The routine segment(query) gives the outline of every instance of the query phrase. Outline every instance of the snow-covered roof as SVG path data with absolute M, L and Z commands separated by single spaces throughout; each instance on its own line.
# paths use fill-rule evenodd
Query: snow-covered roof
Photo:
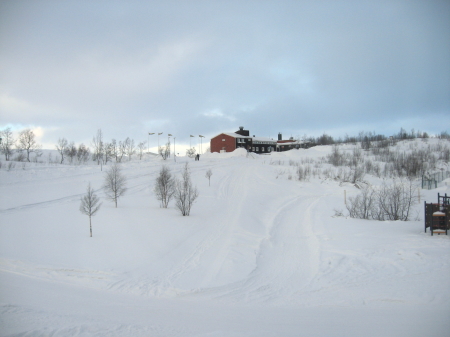
M 254 143 L 258 142 L 263 143 L 271 143 L 276 144 L 276 141 L 270 138 L 266 137 L 249 137 L 252 138 L 252 142 Z
M 310 141 L 294 140 L 278 140 L 277 143 L 280 144 L 301 144 L 310 143 Z
M 211 138 L 213 138 L 217 137 L 221 135 L 225 135 L 235 138 L 253 138 L 250 136 L 244 136 L 239 134 L 233 133 L 229 133 L 223 132 L 213 137 Z
M 253 142 L 257 141 L 258 142 L 272 143 L 276 143 L 276 141 L 268 137 L 259 137 L 245 136 L 235 133 L 228 133 L 224 132 L 212 137 L 213 138 L 217 137 L 221 135 L 226 135 L 235 138 L 239 138 L 252 139 Z

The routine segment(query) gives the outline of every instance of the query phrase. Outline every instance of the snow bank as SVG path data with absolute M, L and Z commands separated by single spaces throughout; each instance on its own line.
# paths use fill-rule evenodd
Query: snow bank
M 219 158 L 223 159 L 237 157 L 247 157 L 248 151 L 243 148 L 238 148 L 231 152 L 217 153 L 219 152 L 201 154 L 200 159 L 205 158 Z
M 289 159 L 298 160 L 303 156 L 322 157 L 331 152 L 330 146 L 250 157 L 243 148 L 230 153 L 201 155 L 199 162 L 184 157 L 166 161 L 155 159 L 122 163 L 128 182 L 128 190 L 116 209 L 111 202 L 105 200 L 101 189 L 104 173 L 99 166 L 33 165 L 11 171 L 0 170 L 0 301 L 2 319 L 0 335 L 141 336 L 321 336 L 445 336 L 450 328 L 446 315 L 450 310 L 450 290 L 442 286 L 450 274 L 450 237 L 425 235 L 423 221 L 399 222 L 382 222 L 336 217 L 334 209 L 345 210 L 344 196 L 356 195 L 360 191 L 354 186 L 319 177 L 303 182 L 288 178 L 295 168 L 288 164 Z M 161 209 L 153 194 L 153 184 L 162 164 L 167 164 L 178 178 L 184 162 L 189 162 L 193 182 L 199 190 L 199 197 L 189 217 L 182 217 L 171 202 L 169 209 Z M 92 218 L 94 236 L 89 238 L 89 220 L 78 211 L 80 200 L 89 181 L 104 203 L 98 214 Z M 448 185 L 433 191 L 421 191 L 422 202 L 414 208 L 423 219 L 423 200 L 435 201 L 437 192 L 449 193 Z M 210 186 L 205 174 L 210 168 L 213 173 Z M 271 164 L 278 158 L 287 160 L 279 165 Z

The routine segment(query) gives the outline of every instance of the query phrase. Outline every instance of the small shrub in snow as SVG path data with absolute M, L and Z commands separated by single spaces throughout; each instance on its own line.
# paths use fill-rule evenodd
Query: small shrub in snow
M 344 154 L 340 151 L 338 146 L 337 145 L 333 145 L 331 154 L 329 155 L 327 155 L 327 161 L 334 166 L 341 166 L 345 164 L 345 158 Z
M 344 217 L 343 211 L 338 209 L 334 209 L 334 217 Z
M 11 161 L 9 163 L 8 161 L 7 170 L 9 171 L 13 168 L 15 167 L 15 163 Z
M 349 212 L 349 216 L 353 218 L 367 219 L 371 219 L 374 211 L 375 205 L 375 191 L 368 187 L 364 187 L 359 195 L 354 198 L 350 197 L 346 205 Z
M 391 185 L 384 184 L 378 192 L 378 206 L 380 209 L 386 220 L 399 220 L 406 221 L 410 220 L 412 207 L 414 205 L 418 202 L 418 187 L 413 184 L 412 180 L 402 180 L 395 182 Z
M 19 152 L 15 158 L 12 160 L 16 161 L 21 162 L 25 160 L 26 159 L 26 155 L 22 152 Z
M 311 175 L 311 169 L 309 165 L 306 165 L 304 168 L 301 164 L 301 166 L 298 166 L 296 171 L 297 175 L 297 179 L 300 181 L 309 181 L 309 179 Z
M 384 183 L 378 191 L 368 187 L 363 188 L 360 194 L 354 198 L 350 197 L 346 206 L 350 217 L 363 219 L 388 220 L 396 220 L 407 221 L 411 220 L 412 216 L 411 212 L 414 205 L 418 203 L 418 187 L 414 184 L 412 180 L 399 180 L 390 185 Z

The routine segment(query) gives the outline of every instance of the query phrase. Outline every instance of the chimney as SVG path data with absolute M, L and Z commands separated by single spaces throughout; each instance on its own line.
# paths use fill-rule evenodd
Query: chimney
M 281 141 L 282 139 L 282 135 L 280 131 L 278 134 L 278 140 Z
M 249 136 L 249 130 L 244 130 L 244 127 L 242 126 L 240 126 L 238 131 L 234 132 L 237 134 L 244 136 Z

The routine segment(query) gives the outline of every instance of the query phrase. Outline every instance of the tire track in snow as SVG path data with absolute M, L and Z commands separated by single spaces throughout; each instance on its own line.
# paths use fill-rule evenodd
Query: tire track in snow
M 282 208 L 278 212 L 271 220 L 272 226 L 268 238 L 261 243 L 256 262 L 256 267 L 249 275 L 247 279 L 228 286 L 210 289 L 213 296 L 224 300 L 254 302 L 278 302 L 285 303 L 291 301 L 291 296 L 307 286 L 315 277 L 319 269 L 320 255 L 320 243 L 313 230 L 312 212 L 321 197 L 308 197 L 296 196 Z
M 80 201 L 81 197 L 86 193 L 82 192 L 84 193 L 75 194 L 59 198 L 33 203 L 21 205 L 5 209 L 0 209 L 0 214 L 4 214 L 40 207 L 50 207 L 50 206 Z M 134 194 L 142 191 L 147 188 L 152 187 L 152 182 L 149 180 L 145 182 L 134 183 L 133 185 L 127 187 L 129 193 Z M 131 176 L 127 176 L 127 182 L 133 182 L 139 179 L 156 176 L 157 172 L 156 171 L 143 174 L 138 174 Z M 98 188 L 94 190 L 94 192 L 104 197 L 104 192 L 103 188 Z
M 22 205 L 6 209 L 0 210 L 0 214 L 3 214 L 15 212 L 32 208 L 39 207 L 49 207 L 53 205 L 55 205 L 73 202 L 75 201 L 79 201 L 84 194 L 85 193 L 81 194 L 77 194 L 55 199 L 40 202 Z M 98 192 L 100 190 L 98 190 L 94 192 Z
M 222 179 L 219 187 L 218 202 L 224 202 L 223 206 L 226 210 L 223 214 L 232 214 L 232 216 L 218 221 L 216 226 L 211 228 L 210 232 L 205 238 L 198 242 L 189 254 L 178 264 L 157 280 L 152 282 L 148 292 L 158 296 L 164 296 L 172 294 L 190 293 L 208 284 L 219 272 L 226 257 L 229 244 L 234 229 L 238 222 L 239 214 L 239 205 L 244 208 L 242 200 L 246 197 L 241 190 L 242 182 L 251 171 L 251 167 L 240 167 L 237 169 L 227 171 L 226 176 Z M 177 286 L 177 282 L 185 275 L 195 271 L 204 273 L 203 282 L 195 289 L 181 289 Z M 207 252 L 209 258 L 213 258 L 214 262 L 210 264 L 207 272 L 201 270 L 201 261 Z

